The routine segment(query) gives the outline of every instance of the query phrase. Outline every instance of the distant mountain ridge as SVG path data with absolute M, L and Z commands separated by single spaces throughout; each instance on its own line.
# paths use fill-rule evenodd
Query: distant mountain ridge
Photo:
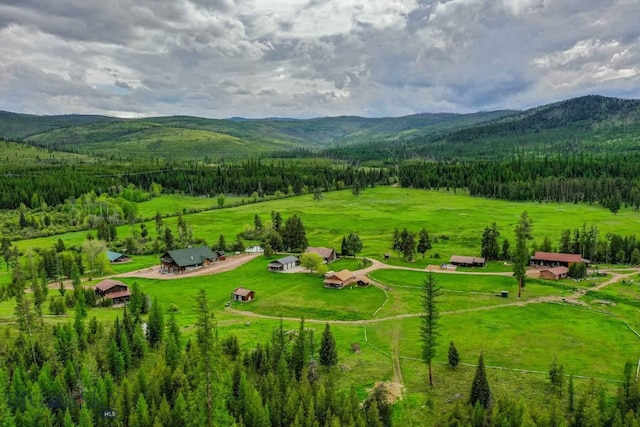
M 471 158 L 497 158 L 511 155 L 515 151 L 522 153 L 555 154 L 565 155 L 580 153 L 600 154 L 610 152 L 634 152 L 640 150 L 640 100 L 614 98 L 595 95 L 590 95 L 545 105 L 491 120 L 466 126 L 436 135 L 419 135 L 394 141 L 388 140 L 381 143 L 367 143 L 327 150 L 326 155 L 346 159 L 375 160 L 392 159 L 405 160 L 413 158 L 445 160 Z
M 154 117 L 137 119 L 124 119 L 102 116 L 36 116 L 5 112 L 0 115 L 0 137 L 8 139 L 22 139 L 30 144 L 50 149 L 124 158 L 163 158 L 167 160 L 196 160 L 254 156 L 260 153 L 291 150 L 301 148 L 316 150 L 334 145 L 349 145 L 361 142 L 391 139 L 404 135 L 426 135 L 510 115 L 513 111 L 498 111 L 468 114 L 428 113 L 392 118 L 368 118 L 349 116 L 302 119 L 213 119 L 185 116 Z
M 615 98 L 592 95 L 549 104 L 523 111 L 492 111 L 467 114 L 441 113 L 423 113 L 400 117 L 368 118 L 353 116 L 323 117 L 308 119 L 276 118 L 250 119 L 239 117 L 228 119 L 213 119 L 185 116 L 172 116 L 131 119 L 86 115 L 36 116 L 0 111 L 0 138 L 24 140 L 28 144 L 49 149 L 120 158 L 161 158 L 167 160 L 208 160 L 213 161 L 305 149 L 301 156 L 324 155 L 333 158 L 367 160 L 424 158 L 428 159 L 493 158 L 506 155 L 514 151 L 567 154 L 581 152 L 597 153 L 635 151 L 640 150 L 640 100 Z

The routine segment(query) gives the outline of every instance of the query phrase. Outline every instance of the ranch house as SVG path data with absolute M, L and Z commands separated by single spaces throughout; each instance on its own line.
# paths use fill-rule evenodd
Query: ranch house
M 204 245 L 203 247 L 195 247 L 168 251 L 160 257 L 161 263 L 161 271 L 165 273 L 174 273 L 178 274 L 194 270 L 208 266 L 218 259 L 220 254 L 216 254 Z
M 96 295 L 96 299 L 100 299 L 107 298 L 112 300 L 114 304 L 123 304 L 128 302 L 131 294 L 128 288 L 124 283 L 110 279 L 105 279 L 94 286 L 94 291 Z
M 325 275 L 324 286 L 327 288 L 340 289 L 351 284 L 356 280 L 356 274 L 346 269 L 343 270 L 338 272 L 329 273 Z
M 231 295 L 232 300 L 238 302 L 247 302 L 252 301 L 255 297 L 255 292 L 241 287 L 235 289 L 233 293 Z
M 280 272 L 288 270 L 294 268 L 300 264 L 300 262 L 298 258 L 294 256 L 289 256 L 273 261 L 268 264 L 268 271 L 276 272 Z
M 316 247 L 308 247 L 304 253 L 315 253 L 319 255 L 323 259 L 325 263 L 329 263 L 335 261 L 338 257 L 336 252 L 334 248 Z
M 485 258 L 479 257 L 466 256 L 462 256 L 452 255 L 449 264 L 457 266 L 468 267 L 485 267 L 486 263 Z
M 570 267 L 571 264 L 578 263 L 582 262 L 588 265 L 590 261 L 582 258 L 580 254 L 553 253 L 549 252 L 541 252 L 537 251 L 530 259 L 531 263 L 535 265 L 541 265 L 553 267 L 560 267 L 558 266 Z

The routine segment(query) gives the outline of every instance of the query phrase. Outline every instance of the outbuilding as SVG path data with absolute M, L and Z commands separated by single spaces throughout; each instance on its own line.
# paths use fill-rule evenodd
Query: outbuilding
M 579 263 L 584 263 L 588 265 L 590 261 L 582 258 L 581 254 L 576 254 L 558 253 L 537 251 L 530 259 L 532 264 L 554 267 L 561 266 L 568 267 L 572 264 Z
M 452 255 L 449 264 L 457 266 L 468 267 L 485 267 L 486 263 L 486 259 L 481 257 L 463 256 Z
M 300 264 L 300 262 L 298 258 L 294 256 L 286 256 L 288 257 L 281 258 L 272 262 L 268 264 L 268 270 L 274 272 L 280 272 L 288 270 L 294 268 Z
M 334 248 L 318 247 L 308 247 L 304 253 L 315 253 L 323 259 L 325 263 L 329 263 L 335 261 L 338 257 L 336 252 Z
M 110 263 L 114 264 L 127 262 L 131 261 L 131 258 L 123 254 L 116 252 L 107 250 L 106 253 L 108 259 Z
M 247 302 L 252 301 L 255 297 L 255 292 L 245 288 L 240 287 L 235 289 L 233 293 L 232 292 L 231 297 L 233 301 L 242 302 Z
M 553 280 L 557 280 L 567 278 L 569 270 L 567 267 L 562 266 L 540 270 L 540 278 L 544 279 Z

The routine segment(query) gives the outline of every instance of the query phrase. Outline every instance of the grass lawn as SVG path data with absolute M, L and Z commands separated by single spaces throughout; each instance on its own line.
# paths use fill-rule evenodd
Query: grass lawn
M 455 342 L 464 363 L 475 364 L 481 350 L 488 366 L 539 371 L 527 374 L 488 368 L 489 380 L 497 393 L 548 404 L 551 394 L 547 372 L 554 357 L 564 366 L 565 373 L 612 380 L 619 380 L 625 362 L 640 356 L 640 340 L 624 322 L 640 331 L 640 287 L 637 283 L 615 284 L 582 297 L 585 307 L 559 303 L 533 303 L 523 306 L 496 306 L 517 303 L 517 284 L 513 277 L 497 275 L 434 274 L 443 292 L 440 304 L 441 334 L 435 369 L 437 386 L 432 391 L 426 384 L 426 367 L 420 360 L 419 317 L 396 318 L 365 324 L 332 324 L 342 365 L 337 386 L 347 388 L 353 383 L 361 397 L 375 381 L 395 379 L 393 356 L 398 356 L 407 393 L 405 402 L 395 407 L 397 425 L 430 425 L 454 402 L 456 393 L 467 397 L 475 368 L 463 365 L 455 372 L 445 366 L 449 341 Z M 433 250 L 409 264 L 393 256 L 390 263 L 422 268 L 429 264 L 440 264 L 452 254 L 479 255 L 482 230 L 495 220 L 503 236 L 513 241 L 513 230 L 520 213 L 526 209 L 534 222 L 533 235 L 538 243 L 547 235 L 554 241 L 559 239 L 561 229 L 580 227 L 584 221 L 598 226 L 601 234 L 639 228 L 640 214 L 624 208 L 617 216 L 597 206 L 565 204 L 519 203 L 473 198 L 466 195 L 386 187 L 377 187 L 355 197 L 348 191 L 326 193 L 320 202 L 308 195 L 186 215 L 195 236 L 213 242 L 223 233 L 229 241 L 246 227 L 252 227 L 255 213 L 267 224 L 272 210 L 280 211 L 284 219 L 295 213 L 301 216 L 311 245 L 339 248 L 344 234 L 358 232 L 364 244 L 361 256 L 381 258 L 390 248 L 393 229 L 406 227 L 417 234 L 424 226 L 434 239 Z M 166 310 L 171 303 L 179 307 L 176 316 L 186 336 L 193 334 L 196 317 L 194 296 L 205 288 L 222 337 L 236 333 L 243 349 L 268 340 L 278 320 L 238 315 L 224 308 L 233 290 L 241 286 L 256 291 L 256 300 L 246 304 L 234 303 L 231 307 L 264 315 L 325 320 L 368 320 L 386 302 L 374 319 L 405 314 L 420 314 L 421 285 L 427 272 L 386 269 L 370 273 L 373 279 L 391 288 L 387 293 L 376 287 L 335 290 L 325 289 L 318 274 L 266 272 L 267 259 L 261 256 L 233 271 L 209 276 L 179 277 L 174 280 L 120 278 L 127 285 L 137 282 L 145 293 L 158 300 Z M 577 286 L 590 287 L 590 282 L 535 280 L 527 280 L 523 300 L 572 294 Z M 118 272 L 158 265 L 158 255 L 134 257 L 134 262 L 113 267 Z M 88 315 L 110 323 L 122 310 L 93 308 Z M 12 322 L 14 301 L 0 302 L 0 323 Z M 20 248 L 53 244 L 60 236 L 17 242 Z M 331 270 L 357 269 L 360 261 L 346 258 L 329 266 Z M 80 244 L 87 232 L 63 235 L 66 244 Z M 500 263 L 491 263 L 479 272 L 511 271 Z M 323 323 L 306 322 L 319 340 Z M 166 204 L 166 209 L 179 203 L 164 196 L 155 201 Z M 165 218 L 164 222 L 175 231 L 177 218 Z M 118 229 L 119 237 L 128 235 L 130 228 L 126 225 Z M 297 329 L 298 322 L 284 321 L 285 329 Z M 361 353 L 350 352 L 352 342 L 360 345 Z M 0 272 L 0 283 L 7 283 L 11 276 Z M 154 238 L 155 226 L 151 220 L 146 226 Z M 509 298 L 495 296 L 506 289 Z M 605 299 L 615 304 L 603 304 L 596 301 Z
M 157 212 L 159 212 L 163 215 L 176 215 L 183 212 L 183 208 L 186 211 L 193 209 L 197 210 L 217 208 L 218 206 L 216 197 L 195 197 L 179 194 L 167 194 L 152 199 L 145 202 L 138 203 L 138 217 L 153 221 Z M 243 199 L 241 197 L 225 196 L 225 206 L 229 206 L 239 202 Z
M 363 242 L 363 251 L 358 255 L 379 258 L 390 251 L 393 228 L 407 229 L 417 234 L 424 227 L 429 231 L 433 241 L 433 247 L 424 259 L 418 255 L 415 262 L 406 264 L 422 268 L 429 264 L 439 264 L 447 260 L 451 254 L 466 255 L 479 255 L 482 230 L 495 220 L 503 238 L 513 241 L 513 230 L 521 212 L 526 209 L 533 221 L 533 235 L 536 242 L 541 242 L 545 236 L 558 241 L 562 229 L 580 227 L 584 222 L 598 226 L 601 233 L 640 228 L 640 215 L 630 209 L 623 209 L 615 216 L 599 206 L 582 204 L 551 204 L 528 202 L 512 202 L 470 197 L 470 195 L 389 187 L 378 187 L 365 190 L 360 197 L 353 196 L 349 190 L 326 193 L 321 201 L 314 201 L 311 194 L 186 215 L 185 219 L 192 228 L 194 236 L 213 242 L 223 233 L 229 242 L 236 234 L 253 225 L 254 214 L 258 214 L 264 223 L 270 222 L 270 211 L 279 211 L 285 219 L 295 213 L 302 218 L 310 245 L 340 248 L 342 237 L 351 232 L 358 233 Z M 60 236 L 66 244 L 81 244 L 88 232 L 79 232 L 17 242 L 18 248 L 51 246 Z M 172 196 L 163 196 L 146 203 L 165 204 L 170 211 L 174 212 Z M 120 239 L 132 233 L 129 225 L 117 228 Z M 175 231 L 177 225 L 177 218 L 165 218 L 164 223 Z M 155 237 L 155 224 L 150 220 L 147 224 L 151 237 Z M 201 199 L 201 203 L 215 203 L 215 199 Z M 391 262 L 405 263 L 392 257 Z M 438 253 L 442 258 L 429 258 Z M 156 208 L 151 208 L 149 212 L 155 214 Z

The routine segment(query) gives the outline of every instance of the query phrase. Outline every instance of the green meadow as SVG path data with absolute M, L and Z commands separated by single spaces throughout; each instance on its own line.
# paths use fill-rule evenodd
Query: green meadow
M 343 236 L 351 232 L 358 233 L 363 242 L 362 256 L 381 258 L 382 254 L 390 252 L 391 239 L 394 228 L 405 228 L 417 234 L 423 227 L 429 231 L 434 247 L 423 258 L 418 254 L 413 264 L 391 259 L 390 262 L 424 268 L 427 264 L 440 264 L 452 254 L 479 256 L 481 235 L 484 228 L 495 221 L 502 237 L 513 241 L 513 230 L 521 212 L 526 210 L 533 221 L 533 238 L 539 243 L 547 236 L 558 243 L 562 229 L 581 227 L 583 223 L 598 225 L 601 236 L 608 232 L 629 233 L 640 229 L 640 215 L 631 209 L 623 209 L 616 215 L 597 205 L 575 204 L 552 204 L 525 202 L 512 202 L 471 197 L 465 194 L 418 190 L 393 187 L 367 188 L 359 198 L 346 191 L 326 192 L 322 200 L 314 202 L 312 194 L 190 214 L 183 216 L 193 230 L 193 235 L 212 243 L 223 233 L 229 242 L 240 232 L 253 226 L 254 215 L 259 215 L 264 223 L 269 223 L 271 210 L 279 211 L 284 218 L 297 213 L 305 226 L 310 244 L 316 246 L 330 246 L 339 249 Z M 205 207 L 215 205 L 216 199 L 163 196 L 142 204 L 141 211 L 143 217 L 153 216 L 157 210 L 166 215 L 194 207 Z M 68 245 L 79 245 L 87 235 L 85 231 L 16 242 L 18 248 L 50 246 L 60 238 Z M 118 235 L 121 239 L 131 233 L 131 225 L 118 226 Z M 177 230 L 177 216 L 162 220 L 168 226 Z M 155 237 L 155 225 L 153 221 L 146 221 L 151 237 Z
M 441 333 L 434 371 L 437 387 L 429 388 L 426 367 L 421 361 L 420 322 L 422 284 L 428 273 L 422 269 L 429 264 L 439 264 L 452 254 L 479 255 L 481 230 L 495 220 L 503 236 L 513 240 L 513 229 L 520 213 L 526 209 L 534 221 L 534 239 L 539 242 L 547 235 L 557 242 L 562 229 L 579 227 L 584 223 L 597 225 L 602 232 L 630 233 L 640 225 L 640 214 L 624 208 L 617 216 L 598 206 L 563 204 L 517 203 L 473 198 L 463 194 L 382 187 L 367 189 L 359 198 L 346 191 L 328 193 L 318 202 L 309 195 L 184 215 L 195 235 L 213 243 L 221 233 L 231 240 L 238 232 L 252 226 L 255 213 L 267 224 L 272 210 L 280 211 L 284 218 L 296 213 L 303 219 L 310 245 L 340 247 L 343 234 L 358 232 L 364 244 L 361 256 L 380 258 L 389 251 L 394 227 L 418 232 L 425 227 L 435 243 L 424 259 L 419 255 L 411 264 L 400 260 L 393 253 L 389 263 L 417 268 L 413 270 L 382 269 L 371 272 L 369 276 L 384 287 L 325 289 L 318 273 L 269 273 L 266 267 L 270 260 L 261 256 L 233 271 L 207 276 L 177 276 L 172 280 L 154 280 L 128 277 L 119 279 L 129 285 L 136 283 L 166 309 L 172 304 L 177 308 L 176 317 L 186 337 L 191 336 L 196 318 L 194 298 L 201 288 L 206 290 L 222 338 L 234 333 L 245 350 L 269 339 L 281 316 L 286 329 L 296 329 L 302 316 L 318 340 L 325 322 L 330 322 L 337 341 L 341 374 L 337 381 L 345 390 L 353 383 L 362 398 L 376 381 L 400 381 L 405 387 L 404 400 L 396 406 L 394 415 L 399 425 L 429 425 L 454 406 L 456 393 L 467 397 L 479 353 L 483 351 L 493 391 L 543 404 L 550 402 L 552 392 L 547 373 L 555 356 L 567 374 L 576 375 L 576 390 L 586 390 L 591 377 L 612 396 L 626 360 L 636 362 L 640 354 L 640 340 L 631 328 L 639 330 L 640 290 L 639 275 L 596 291 L 589 289 L 595 282 L 528 280 L 521 300 L 517 298 L 517 282 L 507 273 L 510 267 L 497 263 L 476 271 L 496 274 L 434 274 L 443 292 L 439 301 Z M 161 196 L 149 210 L 166 213 L 196 205 L 197 201 L 177 196 Z M 114 267 L 114 274 L 158 264 L 157 255 L 148 255 Z M 255 302 L 228 304 L 232 291 L 240 285 L 256 292 Z M 464 363 L 455 371 L 446 366 L 448 342 L 454 341 Z M 123 312 L 118 308 L 93 308 L 88 315 L 109 323 Z M 13 301 L 0 302 L 0 324 L 13 325 Z M 343 259 L 329 266 L 331 270 L 357 269 L 361 260 Z M 61 236 L 18 242 L 21 248 L 53 244 Z M 583 305 L 563 303 L 562 298 L 573 296 L 578 286 L 589 291 L 578 299 Z M 67 245 L 81 243 L 87 232 L 61 235 Z M 175 229 L 177 218 L 164 218 L 164 223 Z M 0 271 L 0 284 L 10 280 L 9 275 Z M 119 237 L 128 234 L 129 225 L 118 229 Z M 355 342 L 362 348 L 360 354 L 350 351 Z M 149 233 L 154 236 L 155 224 L 148 222 Z M 65 319 L 46 319 L 47 324 Z M 508 299 L 498 296 L 508 290 Z M 540 302 L 548 296 L 554 302 Z

